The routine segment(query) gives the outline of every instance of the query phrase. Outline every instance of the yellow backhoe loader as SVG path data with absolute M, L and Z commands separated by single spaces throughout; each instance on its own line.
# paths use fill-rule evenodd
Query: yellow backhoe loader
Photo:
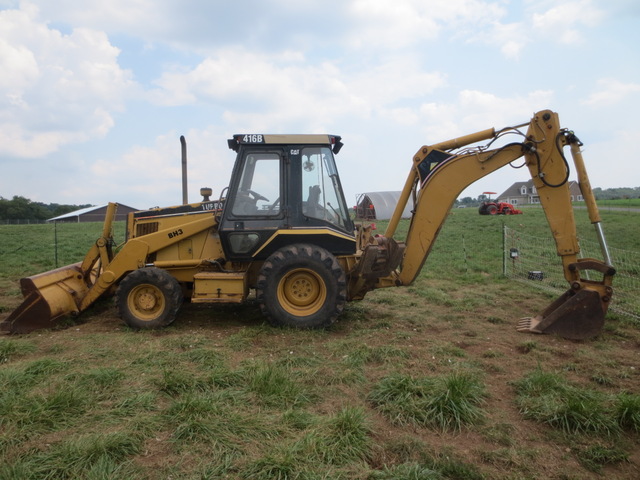
M 111 228 L 116 205 L 110 203 L 102 234 L 82 262 L 20 280 L 24 301 L 1 325 L 10 332 L 21 333 L 54 326 L 64 315 L 81 313 L 103 295 L 113 294 L 120 317 L 132 328 L 157 328 L 173 323 L 184 298 L 203 303 L 243 303 L 254 290 L 259 307 L 272 324 L 305 328 L 327 327 L 340 315 L 347 301 L 360 300 L 373 289 L 410 285 L 418 275 L 457 196 L 472 182 L 523 157 L 538 193 L 556 243 L 569 290 L 538 316 L 521 320 L 517 328 L 523 332 L 554 333 L 573 339 L 589 338 L 600 333 L 612 294 L 613 269 L 580 150 L 581 143 L 571 131 L 561 128 L 556 112 L 540 111 L 527 123 L 498 130 L 490 129 L 422 148 L 415 154 L 400 200 L 384 235 L 372 235 L 371 226 L 353 224 L 346 205 L 334 158 L 342 146 L 340 136 L 236 134 L 227 143 L 238 154 L 229 185 L 217 201 L 209 200 L 208 195 L 199 203 L 129 213 L 125 244 L 115 249 Z M 602 247 L 604 260 L 578 257 L 579 249 L 568 184 L 569 166 L 562 149 L 569 146 L 583 195 Z M 401 242 L 393 238 L 408 201 L 413 201 L 413 214 L 406 239 Z M 515 140 L 503 146 L 491 148 L 494 142 L 510 133 Z M 585 270 L 601 273 L 601 281 L 586 279 Z

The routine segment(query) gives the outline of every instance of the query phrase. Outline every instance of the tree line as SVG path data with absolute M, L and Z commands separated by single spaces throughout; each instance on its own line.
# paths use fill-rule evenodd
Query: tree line
M 624 187 L 622 188 L 610 188 L 604 190 L 600 188 L 593 188 L 593 193 L 597 200 L 610 200 L 625 199 L 640 198 L 640 187 Z
M 0 220 L 45 220 L 83 208 L 93 206 L 89 204 L 83 205 L 69 205 L 53 203 L 46 204 L 41 202 L 34 202 L 27 198 L 20 196 L 15 196 L 11 199 L 6 199 L 0 196 Z

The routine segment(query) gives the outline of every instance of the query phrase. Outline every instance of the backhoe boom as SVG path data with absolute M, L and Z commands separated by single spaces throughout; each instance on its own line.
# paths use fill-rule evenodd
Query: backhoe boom
M 599 333 L 612 295 L 611 280 L 614 272 L 600 225 L 600 218 L 579 148 L 580 144 L 574 133 L 560 128 L 558 114 L 547 110 L 537 113 L 528 124 L 496 131 L 491 129 L 421 148 L 413 158 L 413 165 L 383 239 L 376 240 L 386 251 L 391 243 L 401 216 L 410 198 L 416 199 L 402 259 L 397 269 L 393 272 L 394 264 L 379 270 L 389 272 L 389 276 L 379 278 L 369 287 L 376 288 L 397 285 L 409 285 L 416 279 L 426 260 L 453 204 L 462 191 L 472 183 L 522 157 L 529 170 L 555 241 L 557 252 L 562 260 L 564 275 L 570 286 L 570 290 L 539 317 L 525 319 L 519 323 L 519 330 L 540 333 L 556 333 L 572 338 L 584 338 Z M 566 144 L 570 146 L 582 193 L 602 246 L 604 261 L 578 258 L 579 248 L 568 180 L 569 166 L 562 149 Z M 523 140 L 493 149 L 478 147 L 458 152 L 452 151 L 483 140 L 494 140 L 508 133 L 521 135 Z M 581 271 L 594 270 L 603 275 L 603 280 L 598 282 L 581 278 Z M 529 125 L 525 135 L 518 128 Z

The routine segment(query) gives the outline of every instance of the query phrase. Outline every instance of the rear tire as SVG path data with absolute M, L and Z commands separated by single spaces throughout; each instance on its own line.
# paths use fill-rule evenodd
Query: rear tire
M 498 209 L 496 205 L 489 205 L 486 210 L 489 215 L 495 215 L 498 213 Z
M 273 253 L 263 264 L 257 280 L 257 298 L 262 312 L 272 325 L 302 328 L 323 328 L 333 323 L 343 310 L 346 302 L 346 275 L 334 256 L 323 248 L 306 244 L 297 244 L 281 248 Z
M 136 270 L 128 274 L 121 282 L 116 292 L 115 301 L 119 315 L 129 327 L 136 329 L 154 329 L 164 327 L 172 323 L 175 319 L 183 299 L 182 290 L 177 280 L 166 271 L 155 267 L 150 267 Z

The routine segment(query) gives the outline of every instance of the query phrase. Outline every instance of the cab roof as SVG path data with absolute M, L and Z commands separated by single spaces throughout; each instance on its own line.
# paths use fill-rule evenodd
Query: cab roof
M 292 145 L 326 145 L 332 147 L 334 153 L 338 153 L 342 145 L 340 136 L 323 134 L 235 134 L 228 142 L 229 148 L 235 151 L 239 149 L 240 145 L 269 144 Z

